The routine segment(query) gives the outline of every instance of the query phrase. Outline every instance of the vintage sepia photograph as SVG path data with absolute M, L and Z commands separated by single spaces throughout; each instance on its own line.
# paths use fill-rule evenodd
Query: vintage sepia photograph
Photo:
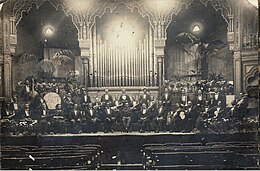
M 259 0 L 0 0 L 0 170 L 179 170 L 259 170 L 260 145 L 259 140 L 259 57 Z

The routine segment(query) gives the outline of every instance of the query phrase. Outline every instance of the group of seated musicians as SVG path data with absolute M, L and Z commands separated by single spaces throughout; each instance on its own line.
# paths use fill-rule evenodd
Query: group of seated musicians
M 73 99 L 71 93 L 64 94 L 61 104 L 57 104 L 55 110 L 49 110 L 43 98 L 37 95 L 30 103 L 25 103 L 22 108 L 19 104 L 18 99 L 15 95 L 11 101 L 6 104 L 3 117 L 6 128 L 11 132 L 44 133 L 44 134 L 53 133 L 66 133 L 97 132 L 102 122 L 104 133 L 113 132 L 117 122 L 121 127 L 121 131 L 128 132 L 132 130 L 132 123 L 138 123 L 139 132 L 143 133 L 151 130 L 151 123 L 153 123 L 155 132 L 166 131 L 174 132 L 209 131 L 216 132 L 227 131 L 232 125 L 232 123 L 242 121 L 243 114 L 246 113 L 247 102 L 248 100 L 246 96 L 241 97 L 235 100 L 232 108 L 227 108 L 224 99 L 216 90 L 215 96 L 206 97 L 201 90 L 198 90 L 195 99 L 191 100 L 184 90 L 182 95 L 177 103 L 173 103 L 172 95 L 167 86 L 157 102 L 152 95 L 150 95 L 146 87 L 140 95 L 138 99 L 134 94 L 131 99 L 124 89 L 120 97 L 113 99 L 107 88 L 99 100 L 98 96 L 93 103 L 85 90 L 81 90 L 78 102 Z

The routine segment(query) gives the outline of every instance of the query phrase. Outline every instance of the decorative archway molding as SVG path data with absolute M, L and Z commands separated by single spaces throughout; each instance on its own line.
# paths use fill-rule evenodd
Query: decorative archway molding
M 258 82 L 259 67 L 257 66 L 255 66 L 251 68 L 245 76 L 244 79 L 245 84 L 245 88 L 246 90 L 248 86 L 255 86 L 258 84 L 255 85 L 256 81 Z
M 233 8 L 229 1 L 225 0 L 199 0 L 199 2 L 203 4 L 206 7 L 210 6 L 214 8 L 216 12 L 220 11 L 222 17 L 228 25 L 230 21 L 229 17 L 230 18 L 233 14 Z M 166 36 L 165 38 L 167 38 L 167 33 L 166 31 L 172 21 L 173 15 L 178 15 L 180 11 L 184 8 L 187 10 L 196 0 L 182 0 L 178 6 L 178 8 L 174 8 L 167 14 L 166 15 L 165 20 L 165 24 L 166 26 L 164 31 Z

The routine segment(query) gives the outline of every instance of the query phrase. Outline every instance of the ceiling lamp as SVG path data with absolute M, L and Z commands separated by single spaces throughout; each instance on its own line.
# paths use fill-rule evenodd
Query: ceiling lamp
M 45 30 L 45 35 L 48 36 L 52 36 L 53 34 L 53 30 L 49 27 L 48 26 Z
M 199 32 L 200 31 L 200 27 L 197 25 L 194 26 L 192 31 L 195 32 Z

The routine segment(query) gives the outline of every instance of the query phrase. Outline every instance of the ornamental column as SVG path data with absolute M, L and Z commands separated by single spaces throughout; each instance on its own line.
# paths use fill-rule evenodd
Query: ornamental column
M 75 62 L 79 65 L 74 67 L 80 70 L 80 79 L 82 83 L 85 87 L 91 87 L 93 86 L 92 82 L 93 82 L 92 76 L 93 78 L 93 73 L 91 72 L 93 67 L 92 67 L 91 48 L 91 42 L 89 34 L 89 23 L 87 22 L 83 22 L 81 23 L 80 24 L 79 41 L 79 45 L 81 53 L 81 55 L 77 62 Z
M 155 85 L 158 86 L 159 86 L 159 98 L 162 91 L 162 86 L 164 82 L 165 78 L 164 60 L 164 53 L 165 43 L 165 39 L 156 39 L 155 42 L 155 51 L 156 65 L 155 74 L 156 76 L 155 81 Z

